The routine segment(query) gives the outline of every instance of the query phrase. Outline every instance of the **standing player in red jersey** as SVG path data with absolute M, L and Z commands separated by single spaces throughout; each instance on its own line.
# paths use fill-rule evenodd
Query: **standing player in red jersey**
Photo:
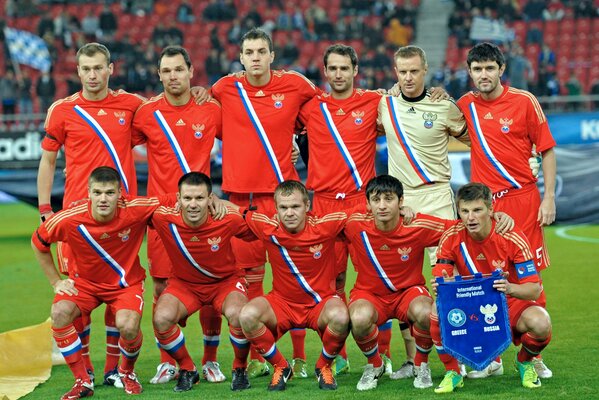
M 139 261 L 138 253 L 144 237 L 148 220 L 160 204 L 158 198 L 139 198 L 131 200 L 122 197 L 120 173 L 109 167 L 100 167 L 93 170 L 88 179 L 89 200 L 55 214 L 41 225 L 32 236 L 32 248 L 39 263 L 56 293 L 51 312 L 53 336 L 75 378 L 75 385 L 61 399 L 75 399 L 92 396 L 94 389 L 93 382 L 87 371 L 82 356 L 82 342 L 72 322 L 82 314 L 89 314 L 102 303 L 111 308 L 115 316 L 115 325 L 119 333 L 118 346 L 123 356 L 118 372 L 126 394 L 139 394 L 143 390 L 133 370 L 143 341 L 140 325 L 143 308 L 143 284 L 145 272 Z M 59 241 L 68 242 L 72 249 L 73 258 L 76 262 L 70 265 L 69 278 L 62 280 L 56 268 L 50 249 L 50 244 Z
M 276 185 L 288 179 L 299 179 L 291 161 L 292 143 L 297 117 L 301 106 L 320 91 L 301 74 L 293 71 L 271 70 L 270 66 L 274 59 L 272 40 L 263 30 L 253 28 L 244 35 L 240 42 L 240 61 L 246 70 L 221 78 L 211 89 L 213 97 L 222 104 L 223 123 L 222 128 L 223 154 L 223 190 L 228 193 L 232 202 L 268 215 L 275 214 L 273 195 Z M 235 239 L 234 248 L 238 266 L 245 270 L 249 286 L 248 293 L 250 299 L 264 294 L 262 284 L 266 259 L 265 248 L 261 241 L 247 243 Z M 268 367 L 262 358 L 259 362 L 257 353 L 252 351 L 248 374 L 253 377 L 268 373 Z M 297 343 L 303 343 L 303 337 Z
M 381 175 L 369 181 L 365 189 L 369 213 L 353 213 L 349 218 L 344 231 L 345 236 L 350 244 L 350 254 L 357 273 L 356 283 L 350 294 L 349 310 L 353 337 L 367 359 L 368 363 L 357 386 L 357 390 L 370 390 L 377 387 L 378 380 L 386 370 L 378 348 L 379 325 L 392 318 L 409 323 L 418 349 L 414 362 L 417 373 L 413 383 L 416 388 L 427 388 L 432 386 L 431 373 L 428 364 L 428 357 L 433 345 L 429 330 L 429 316 L 432 304 L 432 299 L 426 287 L 422 269 L 426 247 L 437 245 L 443 232 L 456 222 L 420 214 L 407 226 L 400 214 L 403 198 L 403 188 L 398 179 L 388 175 Z
M 552 325 L 548 313 L 537 300 L 542 292 L 541 284 L 527 238 L 521 231 L 515 231 L 499 235 L 494 229 L 495 224 L 491 217 L 494 211 L 492 204 L 492 191 L 482 183 L 470 183 L 459 189 L 456 198 L 461 222 L 445 232 L 439 244 L 437 255 L 437 264 L 433 270 L 433 276 L 472 275 L 476 273 L 491 273 L 499 267 L 505 274 L 505 278 L 494 281 L 494 287 L 507 295 L 508 309 L 514 344 L 522 346 L 517 354 L 516 365 L 519 372 L 522 385 L 526 388 L 536 388 L 542 386 L 532 361 L 550 342 Z M 464 385 L 463 378 L 460 374 L 457 360 L 443 351 L 436 307 L 434 307 L 431 317 L 431 333 L 440 358 L 447 371 L 443 380 L 435 389 L 435 393 L 449 393 Z M 433 291 L 438 284 L 433 283 Z
M 215 137 L 221 134 L 221 111 L 219 103 L 214 100 L 197 105 L 191 95 L 191 80 L 194 72 L 188 52 L 180 46 L 169 46 L 164 49 L 159 58 L 159 75 L 165 91 L 142 104 L 136 112 L 133 122 L 132 144 L 136 145 L 146 143 L 149 169 L 147 194 L 153 196 L 177 192 L 177 184 L 173 178 L 195 170 L 210 175 L 210 157 Z M 221 382 L 225 380 L 217 361 L 217 353 L 221 324 L 220 312 L 208 306 L 202 309 L 200 316 L 204 338 L 204 351 L 202 363 L 203 376 L 210 382 Z M 172 264 L 155 228 L 149 227 L 147 244 L 148 262 L 154 285 L 154 298 L 153 307 L 166 286 L 168 278 L 172 271 Z M 150 382 L 154 384 L 165 383 L 175 378 L 176 372 L 175 360 L 165 351 L 161 349 L 161 361 L 157 368 L 157 372 Z
M 244 212 L 247 224 L 264 244 L 267 249 L 273 273 L 273 290 L 267 295 L 252 299 L 241 311 L 240 320 L 244 334 L 250 342 L 274 367 L 273 377 L 268 387 L 270 391 L 284 390 L 293 373 L 291 366 L 276 347 L 275 341 L 291 328 L 310 328 L 317 331 L 321 337 L 323 346 L 315 371 L 321 390 L 335 390 L 337 385 L 331 369 L 331 364 L 342 347 L 348 334 L 349 317 L 346 304 L 335 292 L 335 238 L 341 232 L 348 216 L 340 212 L 316 218 L 308 213 L 310 205 L 307 188 L 299 182 L 290 180 L 277 185 L 274 196 L 277 212 L 275 218 L 249 211 Z
M 500 79 L 506 67 L 504 57 L 498 47 L 489 43 L 482 43 L 469 50 L 467 61 L 469 73 L 478 91 L 466 93 L 457 103 L 465 115 L 472 143 L 471 154 L 471 181 L 484 183 L 492 189 L 494 202 L 493 206 L 496 211 L 504 211 L 513 217 L 518 227 L 523 230 L 531 244 L 537 269 L 539 273 L 549 266 L 549 259 L 543 235 L 543 227 L 555 222 L 555 202 L 556 160 L 554 149 L 555 142 L 552 136 L 545 116 L 536 98 L 529 92 L 502 85 Z M 536 185 L 536 178 L 530 171 L 528 158 L 533 150 L 543 155 L 543 164 L 544 192 L 542 201 Z M 541 358 L 537 358 L 534 363 L 538 373 L 542 378 L 550 378 L 553 372 L 545 366 Z M 539 300 L 542 305 L 546 303 L 544 291 Z
M 308 189 L 314 191 L 312 210 L 314 214 L 319 216 L 334 212 L 351 210 L 358 206 L 365 207 L 362 188 L 375 174 L 375 159 L 377 128 L 377 109 L 381 96 L 378 92 L 354 88 L 354 79 L 358 72 L 358 60 L 356 52 L 352 47 L 340 44 L 336 44 L 327 48 L 324 54 L 324 73 L 331 88 L 331 92 L 316 96 L 302 107 L 299 118 L 306 130 L 308 141 L 308 175 L 306 185 Z M 346 302 L 345 284 L 348 255 L 347 244 L 339 240 L 335 247 L 337 258 L 336 266 L 337 270 L 336 289 L 338 295 Z M 349 362 L 344 348 L 333 363 L 333 372 L 337 374 L 349 371 Z M 296 367 L 298 362 L 306 362 L 294 356 L 294 376 L 302 371 Z
M 230 339 L 233 345 L 234 355 L 231 390 L 243 390 L 250 387 L 246 371 L 249 343 L 243 334 L 239 321 L 239 312 L 247 302 L 245 278 L 240 277 L 231 246 L 232 237 L 255 238 L 247 226 L 238 210 L 229 209 L 224 218 L 217 221 L 208 213 L 212 195 L 212 185 L 207 175 L 199 172 L 189 172 L 178 180 L 178 209 L 161 207 L 153 214 L 152 223 L 174 267 L 166 288 L 158 300 L 153 319 L 155 335 L 161 348 L 173 356 L 180 365 L 179 377 L 174 392 L 188 391 L 199 379 L 199 374 L 186 348 L 183 334 L 177 325 L 205 304 L 209 304 L 224 315 L 229 322 Z
M 46 134 L 42 142 L 42 155 L 39 166 L 37 183 L 40 214 L 43 220 L 52 214 L 50 202 L 58 151 L 64 147 L 67 170 L 63 207 L 67 207 L 73 202 L 87 197 L 87 188 L 84 183 L 94 168 L 105 165 L 113 166 L 119 173 L 124 193 L 131 195 L 137 194 L 137 183 L 131 148 L 131 129 L 134 113 L 144 98 L 122 91 L 113 91 L 108 88 L 109 78 L 113 71 L 113 65 L 110 60 L 110 53 L 106 47 L 97 43 L 88 43 L 80 48 L 77 53 L 77 69 L 82 85 L 82 90 L 66 98 L 56 101 L 47 112 L 45 127 Z M 107 307 L 105 316 L 107 351 L 103 383 L 120 386 L 116 370 L 119 357 L 118 346 L 118 334 L 110 308 Z M 83 313 L 82 317 L 76 324 L 81 337 L 86 368 L 93 376 L 93 370 L 88 351 L 90 328 L 89 316 Z M 70 268 L 76 269 L 75 262 L 67 244 L 58 241 L 57 246 L 57 257 L 61 273 L 66 274 Z

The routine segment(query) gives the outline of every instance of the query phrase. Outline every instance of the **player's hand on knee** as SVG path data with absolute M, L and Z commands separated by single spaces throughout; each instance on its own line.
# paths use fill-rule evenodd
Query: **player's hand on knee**
M 497 233 L 502 234 L 509 232 L 514 229 L 515 223 L 512 217 L 507 214 L 503 212 L 494 212 L 494 218 L 497 223 L 495 230 Z
M 61 295 L 65 294 L 70 296 L 77 295 L 78 291 L 75 287 L 75 282 L 71 279 L 65 279 L 63 280 L 58 280 L 53 286 L 55 294 L 59 294 Z

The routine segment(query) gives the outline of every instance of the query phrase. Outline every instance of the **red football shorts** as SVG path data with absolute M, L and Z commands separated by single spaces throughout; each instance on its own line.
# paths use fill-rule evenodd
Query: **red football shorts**
M 323 298 L 320 303 L 312 305 L 301 304 L 290 302 L 274 294 L 270 293 L 265 297 L 271 306 L 275 314 L 277 322 L 275 331 L 272 331 L 276 341 L 292 328 L 308 328 L 318 332 L 321 335 L 318 325 L 318 320 L 323 309 L 326 303 L 334 297 L 340 298 L 336 295 L 333 295 Z
M 537 221 L 538 212 L 541 202 L 540 194 L 535 184 L 530 184 L 518 190 L 506 190 L 493 194 L 493 203 L 494 211 L 503 211 L 514 219 L 517 228 L 521 229 L 529 240 L 535 263 L 538 271 L 542 271 L 550 265 L 549 257 L 544 240 L 543 229 Z
M 137 283 L 125 288 L 116 288 L 106 289 L 104 286 L 96 284 L 84 279 L 74 279 L 75 283 L 75 287 L 78 291 L 77 295 L 70 296 L 65 294 L 60 295 L 56 293 L 53 303 L 63 300 L 71 301 L 77 305 L 83 315 L 88 315 L 101 304 L 104 303 L 111 308 L 114 315 L 120 310 L 133 310 L 142 316 L 144 303 L 144 290 L 143 281 Z
M 508 307 L 508 312 L 511 326 L 512 330 L 512 336 L 514 345 L 518 346 L 521 342 L 521 337 L 524 332 L 520 332 L 516 330 L 516 325 L 522 314 L 527 308 L 535 306 L 542 307 L 542 305 L 535 301 L 518 299 L 510 296 L 507 297 Z
M 172 266 L 170 259 L 159 235 L 155 229 L 148 227 L 147 234 L 147 246 L 148 266 L 150 274 L 153 278 L 163 279 L 167 279 L 171 276 Z
M 416 298 L 420 296 L 431 297 L 426 286 L 413 286 L 401 291 L 384 296 L 380 296 L 366 290 L 354 289 L 350 292 L 350 300 L 349 305 L 358 300 L 366 300 L 372 304 L 376 310 L 378 315 L 376 325 L 378 326 L 383 324 L 389 319 L 394 318 L 405 322 L 409 322 L 408 313 L 410 303 Z
M 227 296 L 233 292 L 238 292 L 247 297 L 246 284 L 244 279 L 236 276 L 210 284 L 202 283 L 192 283 L 181 280 L 173 276 L 168 281 L 167 286 L 163 293 L 172 295 L 181 301 L 187 310 L 188 316 L 199 310 L 203 305 L 211 305 L 220 312 Z
M 314 215 L 321 217 L 327 214 L 337 212 L 344 211 L 349 213 L 358 211 L 362 212 L 366 212 L 366 199 L 364 193 L 360 192 L 348 197 L 342 197 L 336 198 L 334 194 L 332 195 L 323 194 L 315 192 L 313 197 L 312 208 Z M 338 239 L 335 243 L 336 263 L 336 276 L 346 271 L 347 267 L 349 250 L 347 243 Z
M 231 242 L 238 268 L 246 269 L 261 266 L 265 264 L 267 260 L 265 247 L 261 240 L 250 241 L 246 241 L 236 238 L 232 238 Z M 271 217 L 276 213 L 273 194 L 267 193 L 254 193 L 251 202 L 252 209 L 256 207 L 255 211 Z M 229 201 L 243 208 L 250 208 L 250 195 L 246 193 L 229 193 Z

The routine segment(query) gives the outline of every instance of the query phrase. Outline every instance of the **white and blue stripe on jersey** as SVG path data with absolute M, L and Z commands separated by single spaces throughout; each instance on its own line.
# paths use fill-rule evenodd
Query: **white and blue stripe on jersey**
M 191 172 L 191 170 L 186 159 L 174 134 L 163 115 L 159 110 L 155 110 L 153 114 L 161 130 L 164 134 L 168 141 L 175 155 L 183 173 L 185 174 Z
M 361 231 L 360 236 L 367 255 L 369 258 L 379 277 L 390 291 L 397 292 L 398 290 L 393 284 L 382 267 L 370 243 L 368 236 L 365 231 Z

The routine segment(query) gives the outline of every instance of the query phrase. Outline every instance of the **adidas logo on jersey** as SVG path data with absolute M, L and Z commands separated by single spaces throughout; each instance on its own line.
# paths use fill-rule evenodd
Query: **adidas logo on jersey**
M 301 247 L 295 246 L 291 249 L 294 251 L 300 251 L 302 250 Z
M 415 107 L 410 107 L 407 111 L 407 113 L 414 114 L 416 114 L 416 112 L 414 108 Z
M 265 97 L 265 95 L 263 91 L 261 90 L 259 90 L 255 95 L 255 97 Z
M 185 122 L 181 119 L 180 119 L 176 122 L 176 126 L 185 126 Z
M 484 117 L 484 119 L 488 120 L 489 119 L 493 119 L 493 117 L 491 113 L 489 111 Z
M 340 108 L 336 113 L 336 115 L 343 116 L 341 115 L 345 115 L 345 112 Z
M 199 242 L 199 239 L 195 236 L 193 236 L 190 240 L 190 242 Z
M 100 239 L 106 239 L 110 238 L 110 235 L 106 233 L 103 233 L 100 237 Z
M 103 116 L 108 114 L 102 109 L 100 109 L 97 114 L 97 116 Z
M 383 251 L 387 251 L 391 250 L 389 246 L 385 244 L 379 248 L 381 249 L 379 250 Z
M 478 260 L 486 260 L 486 258 L 483 253 L 479 253 L 479 255 L 475 258 Z

